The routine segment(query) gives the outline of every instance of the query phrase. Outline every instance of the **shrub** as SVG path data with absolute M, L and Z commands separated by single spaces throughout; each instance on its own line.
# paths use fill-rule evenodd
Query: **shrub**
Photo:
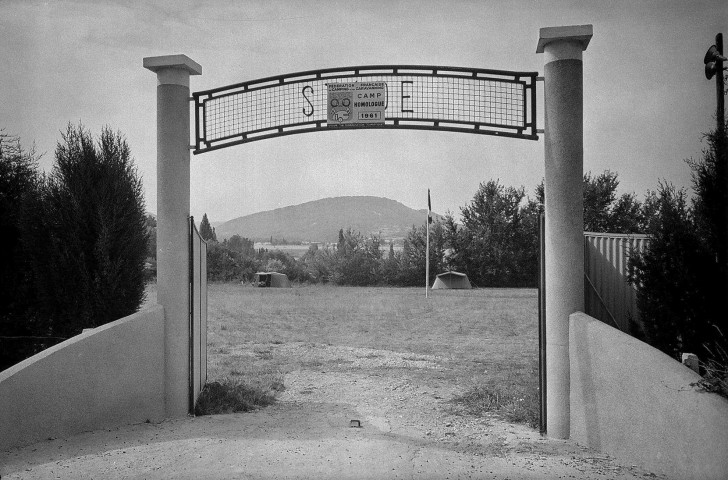
M 707 361 L 701 362 L 701 367 L 704 372 L 703 378 L 695 384 L 704 391 L 717 393 L 722 396 L 728 398 L 728 354 L 721 344 L 716 342 L 714 349 L 710 349 L 711 356 Z M 725 340 L 721 343 L 725 344 Z
M 533 428 L 539 428 L 539 415 L 540 409 L 538 391 L 529 390 L 520 385 L 504 385 L 493 382 L 484 385 L 474 386 L 462 395 L 456 397 L 450 401 L 456 406 L 456 413 L 478 416 L 482 416 L 486 413 L 492 413 L 510 422 L 525 424 Z
M 226 378 L 220 381 L 216 381 L 206 384 L 197 401 L 194 414 L 198 416 L 231 413 L 244 412 L 267 406 L 275 402 L 275 393 L 284 389 L 281 380 L 274 380 L 268 385 L 253 385 L 246 383 Z

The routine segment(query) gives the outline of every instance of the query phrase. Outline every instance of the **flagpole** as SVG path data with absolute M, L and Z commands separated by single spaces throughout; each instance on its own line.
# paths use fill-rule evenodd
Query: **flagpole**
M 426 223 L 426 279 L 425 286 L 426 298 L 428 298 L 429 288 L 429 229 L 431 209 L 430 195 L 430 191 L 428 188 L 428 211 Z
M 429 287 L 429 214 L 428 219 L 426 226 L 427 231 L 426 236 L 426 281 L 425 286 L 426 294 L 426 298 L 428 297 Z

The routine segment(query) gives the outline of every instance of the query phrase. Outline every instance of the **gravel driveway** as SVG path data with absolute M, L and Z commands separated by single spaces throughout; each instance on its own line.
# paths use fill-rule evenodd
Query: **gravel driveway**
M 1 479 L 108 479 L 112 478 L 147 479 L 185 478 L 286 479 L 322 478 L 341 479 L 395 478 L 410 479 L 480 478 L 493 479 L 630 479 L 663 478 L 569 442 L 544 438 L 527 426 L 510 424 L 493 417 L 478 417 L 456 414 L 449 400 L 463 391 L 446 380 L 438 381 L 437 370 L 446 368 L 439 357 L 360 348 L 295 343 L 277 345 L 278 353 L 300 359 L 305 367 L 285 374 L 285 389 L 275 405 L 254 412 L 173 420 L 155 424 L 143 424 L 81 434 L 67 439 L 53 439 L 0 454 Z M 351 427 L 352 420 L 359 420 L 361 428 Z

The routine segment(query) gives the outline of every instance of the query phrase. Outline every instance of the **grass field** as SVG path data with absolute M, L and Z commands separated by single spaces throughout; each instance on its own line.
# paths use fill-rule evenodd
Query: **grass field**
M 417 355 L 433 355 L 447 359 L 447 368 L 432 372 L 412 372 L 413 375 L 434 375 L 438 378 L 419 378 L 420 383 L 449 381 L 462 387 L 463 394 L 452 400 L 453 409 L 477 416 L 487 411 L 496 412 L 509 420 L 536 425 L 538 420 L 538 374 L 537 291 L 530 289 L 491 289 L 435 291 L 426 299 L 422 288 L 371 288 L 304 285 L 288 289 L 263 289 L 237 284 L 210 283 L 208 294 L 208 382 L 233 381 L 274 393 L 285 387 L 282 383 L 285 373 L 299 369 L 318 369 L 324 367 L 329 371 L 348 368 L 333 359 L 327 366 L 318 361 L 274 355 L 273 347 L 295 342 L 307 344 L 367 348 Z M 148 301 L 152 301 L 155 294 L 153 286 Z
M 208 382 L 234 382 L 274 396 L 282 387 L 285 373 L 295 370 L 325 368 L 329 371 L 346 369 L 348 365 L 332 360 L 326 365 L 304 358 L 291 358 L 273 354 L 272 347 L 297 342 L 307 344 L 367 348 L 419 355 L 431 355 L 447 359 L 447 368 L 431 372 L 416 371 L 410 375 L 435 375 L 437 379 L 419 378 L 419 382 L 444 381 L 459 385 L 464 393 L 452 401 L 454 410 L 473 415 L 494 411 L 508 420 L 538 426 L 538 354 L 537 291 L 533 289 L 434 290 L 426 300 L 423 288 L 350 287 L 303 285 L 288 289 L 263 289 L 232 283 L 210 283 L 208 289 Z M 156 287 L 152 284 L 148 289 L 147 304 L 156 302 Z

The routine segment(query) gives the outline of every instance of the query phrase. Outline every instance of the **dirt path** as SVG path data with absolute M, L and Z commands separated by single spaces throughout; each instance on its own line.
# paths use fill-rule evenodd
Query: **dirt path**
M 377 350 L 296 343 L 272 346 L 278 354 L 297 358 L 307 367 L 285 374 L 285 389 L 276 405 L 256 412 L 184 419 L 81 434 L 68 439 L 55 439 L 0 454 L 1 479 L 216 478 L 263 479 L 332 478 L 368 478 L 617 479 L 661 478 L 633 466 L 620 465 L 608 456 L 584 449 L 570 442 L 545 439 L 529 427 L 506 423 L 495 418 L 480 418 L 455 414 L 449 401 L 461 391 L 436 373 L 447 366 L 442 358 Z M 350 420 L 360 420 L 362 428 L 351 428 Z

